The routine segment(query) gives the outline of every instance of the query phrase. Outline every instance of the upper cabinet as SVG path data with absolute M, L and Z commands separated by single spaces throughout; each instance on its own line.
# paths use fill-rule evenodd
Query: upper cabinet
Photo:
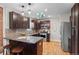
M 9 21 L 10 27 L 9 25 L 10 29 L 25 29 L 29 28 L 29 18 L 27 17 L 25 17 L 15 12 L 10 12 L 9 15 Z
M 32 20 L 32 22 L 34 25 L 34 29 L 38 31 L 39 30 L 47 30 L 45 29 L 50 30 L 50 20 Z

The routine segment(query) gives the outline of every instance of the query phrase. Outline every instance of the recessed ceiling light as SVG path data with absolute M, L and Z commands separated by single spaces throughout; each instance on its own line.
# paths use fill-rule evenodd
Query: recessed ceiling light
M 47 8 L 43 11 L 47 12 Z

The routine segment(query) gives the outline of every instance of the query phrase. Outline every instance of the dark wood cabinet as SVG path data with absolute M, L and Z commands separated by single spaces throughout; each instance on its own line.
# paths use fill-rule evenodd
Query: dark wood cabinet
M 37 55 L 42 55 L 43 53 L 43 40 L 40 40 L 37 44 Z
M 70 51 L 71 49 L 70 53 L 71 51 L 71 54 L 79 54 L 79 4 L 77 2 L 71 9 L 71 15 L 70 19 L 71 23 L 71 39 L 69 43 L 72 43 L 70 44 L 71 46 Z
M 29 28 L 29 18 L 27 17 L 22 16 L 19 14 L 15 12 L 10 12 L 9 15 L 9 17 L 10 29 L 25 29 Z
M 47 36 L 47 40 L 45 41 L 50 42 L 50 20 L 44 20 L 46 19 L 40 20 L 42 19 L 35 19 L 37 20 L 32 20 L 32 21 L 34 24 L 34 29 L 37 33 L 38 31 L 38 34 L 34 34 L 33 36 L 40 36 L 45 38 Z M 40 35 L 40 33 L 46 33 L 47 35 L 46 36 L 44 35 Z
M 50 21 L 48 20 L 42 20 L 38 19 L 40 20 L 32 20 L 32 21 L 34 24 L 34 28 L 36 31 L 44 29 L 46 29 L 50 30 Z
M 24 48 L 24 49 L 23 52 L 24 50 L 24 55 L 42 55 L 43 49 L 43 40 L 38 41 L 36 44 L 28 43 L 17 41 L 9 40 L 9 43 L 14 47 L 15 47 L 19 46 Z
M 33 28 L 37 33 L 40 29 L 40 21 L 39 23 L 37 19 L 35 20 L 30 21 L 34 24 L 34 28 Z

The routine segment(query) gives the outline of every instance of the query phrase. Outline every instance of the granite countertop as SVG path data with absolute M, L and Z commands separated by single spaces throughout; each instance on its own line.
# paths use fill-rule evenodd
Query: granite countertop
M 30 43 L 34 44 L 43 39 L 43 37 L 39 37 L 31 36 L 25 36 L 27 37 L 23 36 L 25 37 L 21 36 L 23 37 L 16 37 L 14 38 L 10 37 L 6 37 L 6 39 L 11 40 L 23 42 Z
M 9 40 L 11 40 L 23 42 L 30 43 L 34 44 L 43 39 L 43 37 L 31 36 L 29 35 L 21 36 L 16 33 L 14 32 L 16 31 L 13 31 L 9 30 L 11 31 L 6 31 L 6 33 L 5 38 Z

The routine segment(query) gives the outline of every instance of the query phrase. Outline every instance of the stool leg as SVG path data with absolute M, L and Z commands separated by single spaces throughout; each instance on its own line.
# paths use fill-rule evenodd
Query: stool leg
M 6 51 L 6 56 L 8 53 L 7 52 L 7 48 Z
M 7 49 L 3 49 L 3 55 L 7 54 L 7 52 L 5 50 Z
M 23 54 L 24 56 L 24 52 L 23 50 Z
M 8 51 L 9 52 L 7 48 L 6 50 L 6 55 L 8 55 Z
M 4 56 L 4 52 L 5 52 L 3 48 L 3 54 Z
M 7 49 L 8 55 L 10 54 L 10 49 Z

